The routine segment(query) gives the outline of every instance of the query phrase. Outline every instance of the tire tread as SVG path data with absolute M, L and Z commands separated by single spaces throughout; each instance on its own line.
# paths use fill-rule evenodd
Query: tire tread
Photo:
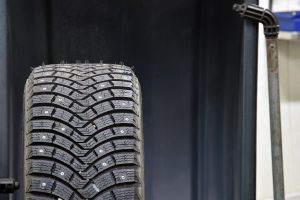
M 138 80 L 130 68 L 122 65 L 100 64 L 57 64 L 42 66 L 35 68 L 26 82 L 24 100 L 25 119 L 24 123 L 25 155 L 24 165 L 25 199 L 35 200 L 66 199 L 77 200 L 81 199 L 122 200 L 143 200 L 143 162 L 140 88 Z

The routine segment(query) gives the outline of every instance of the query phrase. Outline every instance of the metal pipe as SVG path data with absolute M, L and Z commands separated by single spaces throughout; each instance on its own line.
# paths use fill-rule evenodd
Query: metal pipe
M 270 117 L 271 139 L 272 154 L 273 186 L 274 200 L 285 200 L 284 189 L 284 178 L 283 167 L 282 144 L 281 123 L 280 102 L 279 79 L 278 56 L 277 42 L 277 38 L 273 38 L 269 39 L 266 39 L 267 47 L 268 74 L 269 101 Z

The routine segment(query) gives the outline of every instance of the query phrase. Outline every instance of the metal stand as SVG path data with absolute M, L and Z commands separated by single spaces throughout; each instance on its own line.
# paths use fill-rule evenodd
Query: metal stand
M 239 12 L 241 16 L 245 18 L 254 20 L 263 24 L 264 26 L 264 33 L 266 38 L 267 46 L 268 79 L 269 94 L 270 114 L 271 138 L 272 158 L 273 180 L 273 184 L 274 200 L 285 200 L 284 187 L 283 160 L 282 151 L 282 143 L 281 124 L 280 105 L 280 101 L 278 69 L 278 55 L 277 40 L 278 36 L 279 28 L 278 22 L 276 16 L 270 10 L 259 7 L 257 5 L 247 4 L 234 4 L 233 9 L 238 12 Z

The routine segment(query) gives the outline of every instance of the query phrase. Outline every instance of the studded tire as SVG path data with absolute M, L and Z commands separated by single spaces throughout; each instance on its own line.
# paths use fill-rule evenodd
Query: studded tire
M 48 200 L 52 199 L 75 200 L 95 199 L 100 200 L 144 200 L 143 151 L 143 142 L 140 87 L 137 78 L 130 68 L 122 65 L 98 64 L 59 64 L 41 66 L 34 69 L 26 83 L 24 97 L 24 199 L 37 200 Z

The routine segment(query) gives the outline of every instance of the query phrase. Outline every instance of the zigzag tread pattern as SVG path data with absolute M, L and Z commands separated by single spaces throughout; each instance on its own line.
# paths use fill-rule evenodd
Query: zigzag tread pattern
M 42 66 L 35 68 L 26 82 L 24 100 L 24 153 L 25 199 L 36 200 L 48 200 L 52 199 L 75 200 L 144 200 L 143 189 L 144 185 L 143 174 L 143 159 L 141 109 L 139 82 L 132 70 L 128 67 L 122 65 L 100 64 L 57 64 Z

